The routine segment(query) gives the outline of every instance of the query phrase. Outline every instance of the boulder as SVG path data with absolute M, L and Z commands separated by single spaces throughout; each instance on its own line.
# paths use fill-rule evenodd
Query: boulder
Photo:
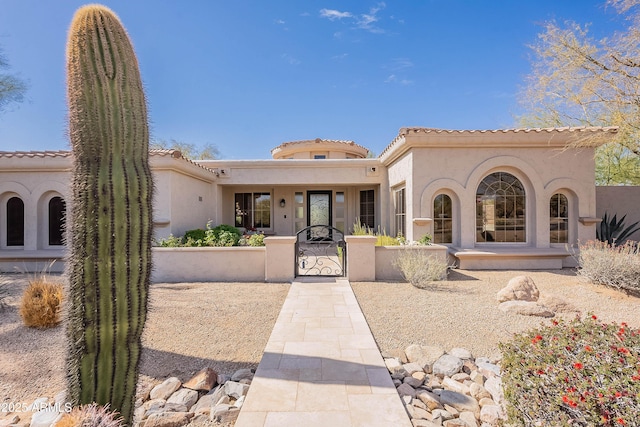
M 461 371 L 463 364 L 462 360 L 454 356 L 448 354 L 444 354 L 437 359 L 433 364 L 432 368 L 433 374 L 438 375 L 451 376 Z
M 506 287 L 500 290 L 497 295 L 497 300 L 499 303 L 516 300 L 521 301 L 529 301 L 534 302 L 538 300 L 539 296 L 539 292 L 532 278 L 528 276 L 516 276 L 509 281 Z
M 157 413 L 150 415 L 145 422 L 145 427 L 180 427 L 188 424 L 190 419 L 195 415 L 189 412 L 163 412 L 161 413 Z
M 181 388 L 181 389 L 175 392 L 171 395 L 167 401 L 167 404 L 173 404 L 184 405 L 188 410 L 197 402 L 198 398 L 198 393 L 197 391 L 185 388 Z
M 405 349 L 405 353 L 409 362 L 418 363 L 426 373 L 432 373 L 432 366 L 438 358 L 445 354 L 445 351 L 438 347 L 432 346 L 411 345 Z
M 227 381 L 224 385 L 225 394 L 236 399 L 238 399 L 246 394 L 249 388 L 249 385 L 237 382 L 231 381 Z
M 448 405 L 452 407 L 461 412 L 466 412 L 464 411 L 472 412 L 479 415 L 480 409 L 479 403 L 475 399 L 470 396 L 459 393 L 452 391 L 446 390 L 442 390 L 439 397 L 440 401 L 443 405 Z
M 239 382 L 242 380 L 252 380 L 254 376 L 254 371 L 251 369 L 239 369 L 232 375 L 231 380 L 232 381 Z
M 208 367 L 203 369 L 197 373 L 189 380 L 183 384 L 183 387 L 193 390 L 200 391 L 209 391 L 216 385 L 219 373 Z
M 555 313 L 548 308 L 535 302 L 515 300 L 503 302 L 499 305 L 499 309 L 504 312 L 517 314 L 521 315 L 543 317 L 547 318 L 554 317 Z
M 576 307 L 569 302 L 558 296 L 554 294 L 549 294 L 543 293 L 538 300 L 537 303 L 544 306 L 556 313 L 574 313 L 579 311 Z
M 176 391 L 182 386 L 181 382 L 178 378 L 174 377 L 170 377 L 160 384 L 159 384 L 152 389 L 150 393 L 150 398 L 155 400 L 156 399 L 162 399 L 166 400 Z

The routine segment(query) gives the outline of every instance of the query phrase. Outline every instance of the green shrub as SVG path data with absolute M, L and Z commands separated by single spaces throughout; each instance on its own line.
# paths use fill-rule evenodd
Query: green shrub
M 263 233 L 256 233 L 258 234 L 253 234 L 248 238 L 248 242 L 249 246 L 257 247 L 261 246 L 265 246 L 264 241 L 265 237 Z
M 620 246 L 614 246 L 605 242 L 595 241 L 590 241 L 585 244 L 581 244 L 578 259 L 579 268 L 578 274 L 595 284 L 616 288 L 632 294 L 640 294 L 640 254 L 640 247 L 635 243 L 628 241 Z
M 423 245 L 431 245 L 432 241 L 432 236 L 428 233 L 424 235 L 418 240 L 418 244 Z
M 405 279 L 414 286 L 421 289 L 427 288 L 436 281 L 446 280 L 447 274 L 447 263 L 424 248 L 417 246 L 408 246 L 401 249 L 393 263 L 394 267 L 398 268 Z
M 205 246 L 236 246 L 242 236 L 242 234 L 238 228 L 228 225 L 223 224 L 212 228 L 210 227 L 210 223 L 207 223 L 206 235 L 203 241 Z
M 169 237 L 159 240 L 161 241 L 156 241 L 157 245 L 161 247 L 179 247 L 184 246 L 183 240 L 181 237 L 177 237 L 170 234 Z
M 640 409 L 640 330 L 631 329 L 625 324 L 606 324 L 599 322 L 595 315 L 582 320 L 577 318 L 570 322 L 554 320 L 552 326 L 544 326 L 516 336 L 511 342 L 500 344 L 502 355 L 503 384 L 507 406 L 509 426 L 639 426 L 638 416 Z
M 189 230 L 185 232 L 184 239 L 186 240 L 191 239 L 195 241 L 201 240 L 205 240 L 206 234 L 205 230 L 201 229 L 192 229 L 194 230 Z

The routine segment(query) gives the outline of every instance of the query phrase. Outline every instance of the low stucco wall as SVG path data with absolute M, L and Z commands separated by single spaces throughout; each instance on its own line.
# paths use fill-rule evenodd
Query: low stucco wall
M 430 252 L 438 258 L 446 262 L 447 260 L 447 247 L 440 245 L 430 245 L 426 246 L 418 246 L 414 247 L 408 246 L 375 246 L 375 279 L 378 281 L 403 281 L 404 279 L 401 272 L 393 265 L 395 259 L 397 258 L 399 251 L 406 250 L 425 250 Z
M 171 282 L 202 282 L 206 281 L 217 282 L 265 282 L 265 247 L 188 247 L 186 248 L 152 248 L 154 268 L 151 279 L 152 283 Z
M 596 186 L 596 210 L 598 218 L 602 218 L 606 211 L 610 216 L 616 214 L 619 220 L 626 213 L 625 226 L 628 226 L 640 220 L 640 186 Z M 640 241 L 640 231 L 630 235 L 630 240 Z

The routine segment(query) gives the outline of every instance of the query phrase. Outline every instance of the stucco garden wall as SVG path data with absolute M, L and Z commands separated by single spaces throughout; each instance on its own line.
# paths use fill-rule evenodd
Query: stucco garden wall
M 596 189 L 596 195 L 597 217 L 602 218 L 606 211 L 610 216 L 617 214 L 618 219 L 627 214 L 625 221 L 626 227 L 640 220 L 640 186 L 598 186 Z M 630 236 L 630 240 L 640 241 L 640 232 L 637 232 Z
M 447 247 L 440 245 L 431 245 L 427 246 L 375 246 L 375 278 L 379 281 L 403 281 L 404 279 L 400 270 L 393 264 L 402 250 L 416 250 L 427 251 L 437 259 L 442 261 L 448 263 Z

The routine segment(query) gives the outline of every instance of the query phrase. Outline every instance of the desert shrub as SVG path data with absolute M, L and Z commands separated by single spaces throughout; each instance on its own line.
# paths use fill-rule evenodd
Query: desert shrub
M 8 290 L 9 283 L 8 279 L 2 276 L 0 276 L 0 311 L 4 310 L 7 306 L 8 305 L 7 301 L 9 294 L 9 288 Z
M 83 405 L 75 408 L 71 411 L 63 415 L 56 423 L 53 427 L 121 427 L 123 422 L 116 412 L 109 411 L 108 407 L 98 405 L 94 403 L 93 404 Z
M 590 241 L 585 244 L 581 244 L 578 259 L 579 268 L 578 274 L 595 284 L 603 285 L 636 294 L 640 293 L 640 253 L 640 247 L 635 243 L 629 241 L 620 246 L 614 246 L 605 242 L 595 241 Z
M 223 224 L 212 228 L 210 227 L 210 223 L 207 223 L 206 235 L 203 241 L 205 246 L 236 246 L 242 236 L 242 234 L 238 228 L 228 225 Z
M 593 315 L 582 320 L 578 318 L 568 322 L 554 320 L 552 325 L 544 326 L 516 336 L 508 343 L 501 343 L 502 357 L 503 384 L 510 426 L 639 426 L 640 397 L 640 330 L 631 329 L 625 324 L 603 324 Z
M 48 328 L 57 325 L 60 321 L 60 314 L 63 292 L 61 284 L 48 282 L 46 277 L 42 276 L 31 280 L 23 295 L 20 308 L 20 314 L 26 326 L 41 328 Z
M 192 229 L 194 230 L 189 230 L 185 232 L 184 238 L 185 240 L 192 239 L 193 241 L 204 240 L 206 236 L 206 234 L 205 230 L 201 229 Z
M 393 265 L 400 270 L 404 278 L 414 286 L 421 289 L 426 288 L 435 281 L 445 280 L 447 276 L 447 263 L 427 250 L 415 246 L 413 247 L 407 247 L 400 250 L 398 256 L 394 261 Z
M 356 223 L 354 223 L 353 228 L 353 235 L 374 235 L 373 230 L 372 230 L 367 226 L 361 223 L 361 222 L 358 216 L 356 219 Z

